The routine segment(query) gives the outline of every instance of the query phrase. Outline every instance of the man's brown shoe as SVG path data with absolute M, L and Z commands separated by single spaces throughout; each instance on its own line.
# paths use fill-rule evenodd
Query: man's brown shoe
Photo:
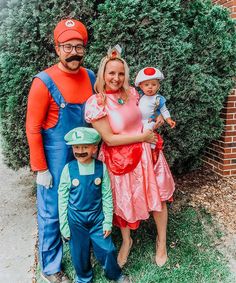
M 46 275 L 42 273 L 41 272 L 41 276 L 46 282 L 51 283 L 71 283 L 71 282 L 67 276 L 61 271 L 59 272 L 58 272 L 54 274 L 50 275 Z

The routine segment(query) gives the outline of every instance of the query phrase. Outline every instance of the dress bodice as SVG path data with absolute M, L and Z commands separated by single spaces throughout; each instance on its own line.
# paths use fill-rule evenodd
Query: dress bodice
M 142 118 L 141 113 L 138 106 L 138 100 L 139 96 L 134 88 L 130 88 L 130 93 L 127 101 L 122 105 L 118 103 L 118 98 L 117 94 L 106 94 L 106 99 L 104 105 L 99 105 L 97 100 L 96 95 L 93 96 L 88 99 L 86 104 L 85 117 L 86 121 L 90 123 L 105 116 L 107 116 L 112 130 L 114 134 L 127 134 L 138 133 L 142 131 Z
M 127 101 L 122 105 L 117 102 L 117 97 L 113 94 L 109 94 L 108 96 L 107 94 L 106 106 L 105 106 L 107 113 L 110 125 L 112 129 L 113 133 L 118 134 L 120 133 L 125 134 L 130 133 L 128 134 L 141 132 L 142 128 L 141 118 L 141 113 L 137 105 L 137 100 L 135 96 L 131 95 Z

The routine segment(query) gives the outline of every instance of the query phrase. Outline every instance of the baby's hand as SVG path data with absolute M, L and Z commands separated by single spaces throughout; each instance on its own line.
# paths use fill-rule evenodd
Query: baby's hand
M 156 129 L 163 125 L 164 124 L 164 120 L 162 116 L 163 115 L 160 115 L 156 117 L 156 121 L 155 124 L 154 129 Z
M 176 122 L 170 118 L 167 118 L 166 121 L 170 126 L 172 128 L 174 128 L 176 126 Z
M 104 238 L 106 238 L 111 234 L 111 230 L 107 230 L 103 231 Z

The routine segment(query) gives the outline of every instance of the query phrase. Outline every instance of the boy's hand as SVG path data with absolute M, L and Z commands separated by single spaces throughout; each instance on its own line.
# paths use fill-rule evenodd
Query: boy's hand
M 111 234 L 111 230 L 107 230 L 103 231 L 104 238 L 106 238 Z
M 172 128 L 174 128 L 176 126 L 176 122 L 170 118 L 167 118 L 166 121 L 170 126 Z
M 70 241 L 70 237 L 64 237 L 63 235 L 63 240 L 65 243 L 69 241 Z

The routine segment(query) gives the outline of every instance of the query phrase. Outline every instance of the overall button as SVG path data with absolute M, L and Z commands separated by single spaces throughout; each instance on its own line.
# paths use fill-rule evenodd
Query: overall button
M 63 108 L 65 108 L 66 104 L 65 103 L 61 103 L 60 107 Z
M 100 178 L 96 178 L 94 181 L 95 185 L 100 185 L 101 183 L 101 179 Z
M 73 187 L 74 186 L 78 186 L 80 183 L 78 179 L 73 179 L 72 182 Z

